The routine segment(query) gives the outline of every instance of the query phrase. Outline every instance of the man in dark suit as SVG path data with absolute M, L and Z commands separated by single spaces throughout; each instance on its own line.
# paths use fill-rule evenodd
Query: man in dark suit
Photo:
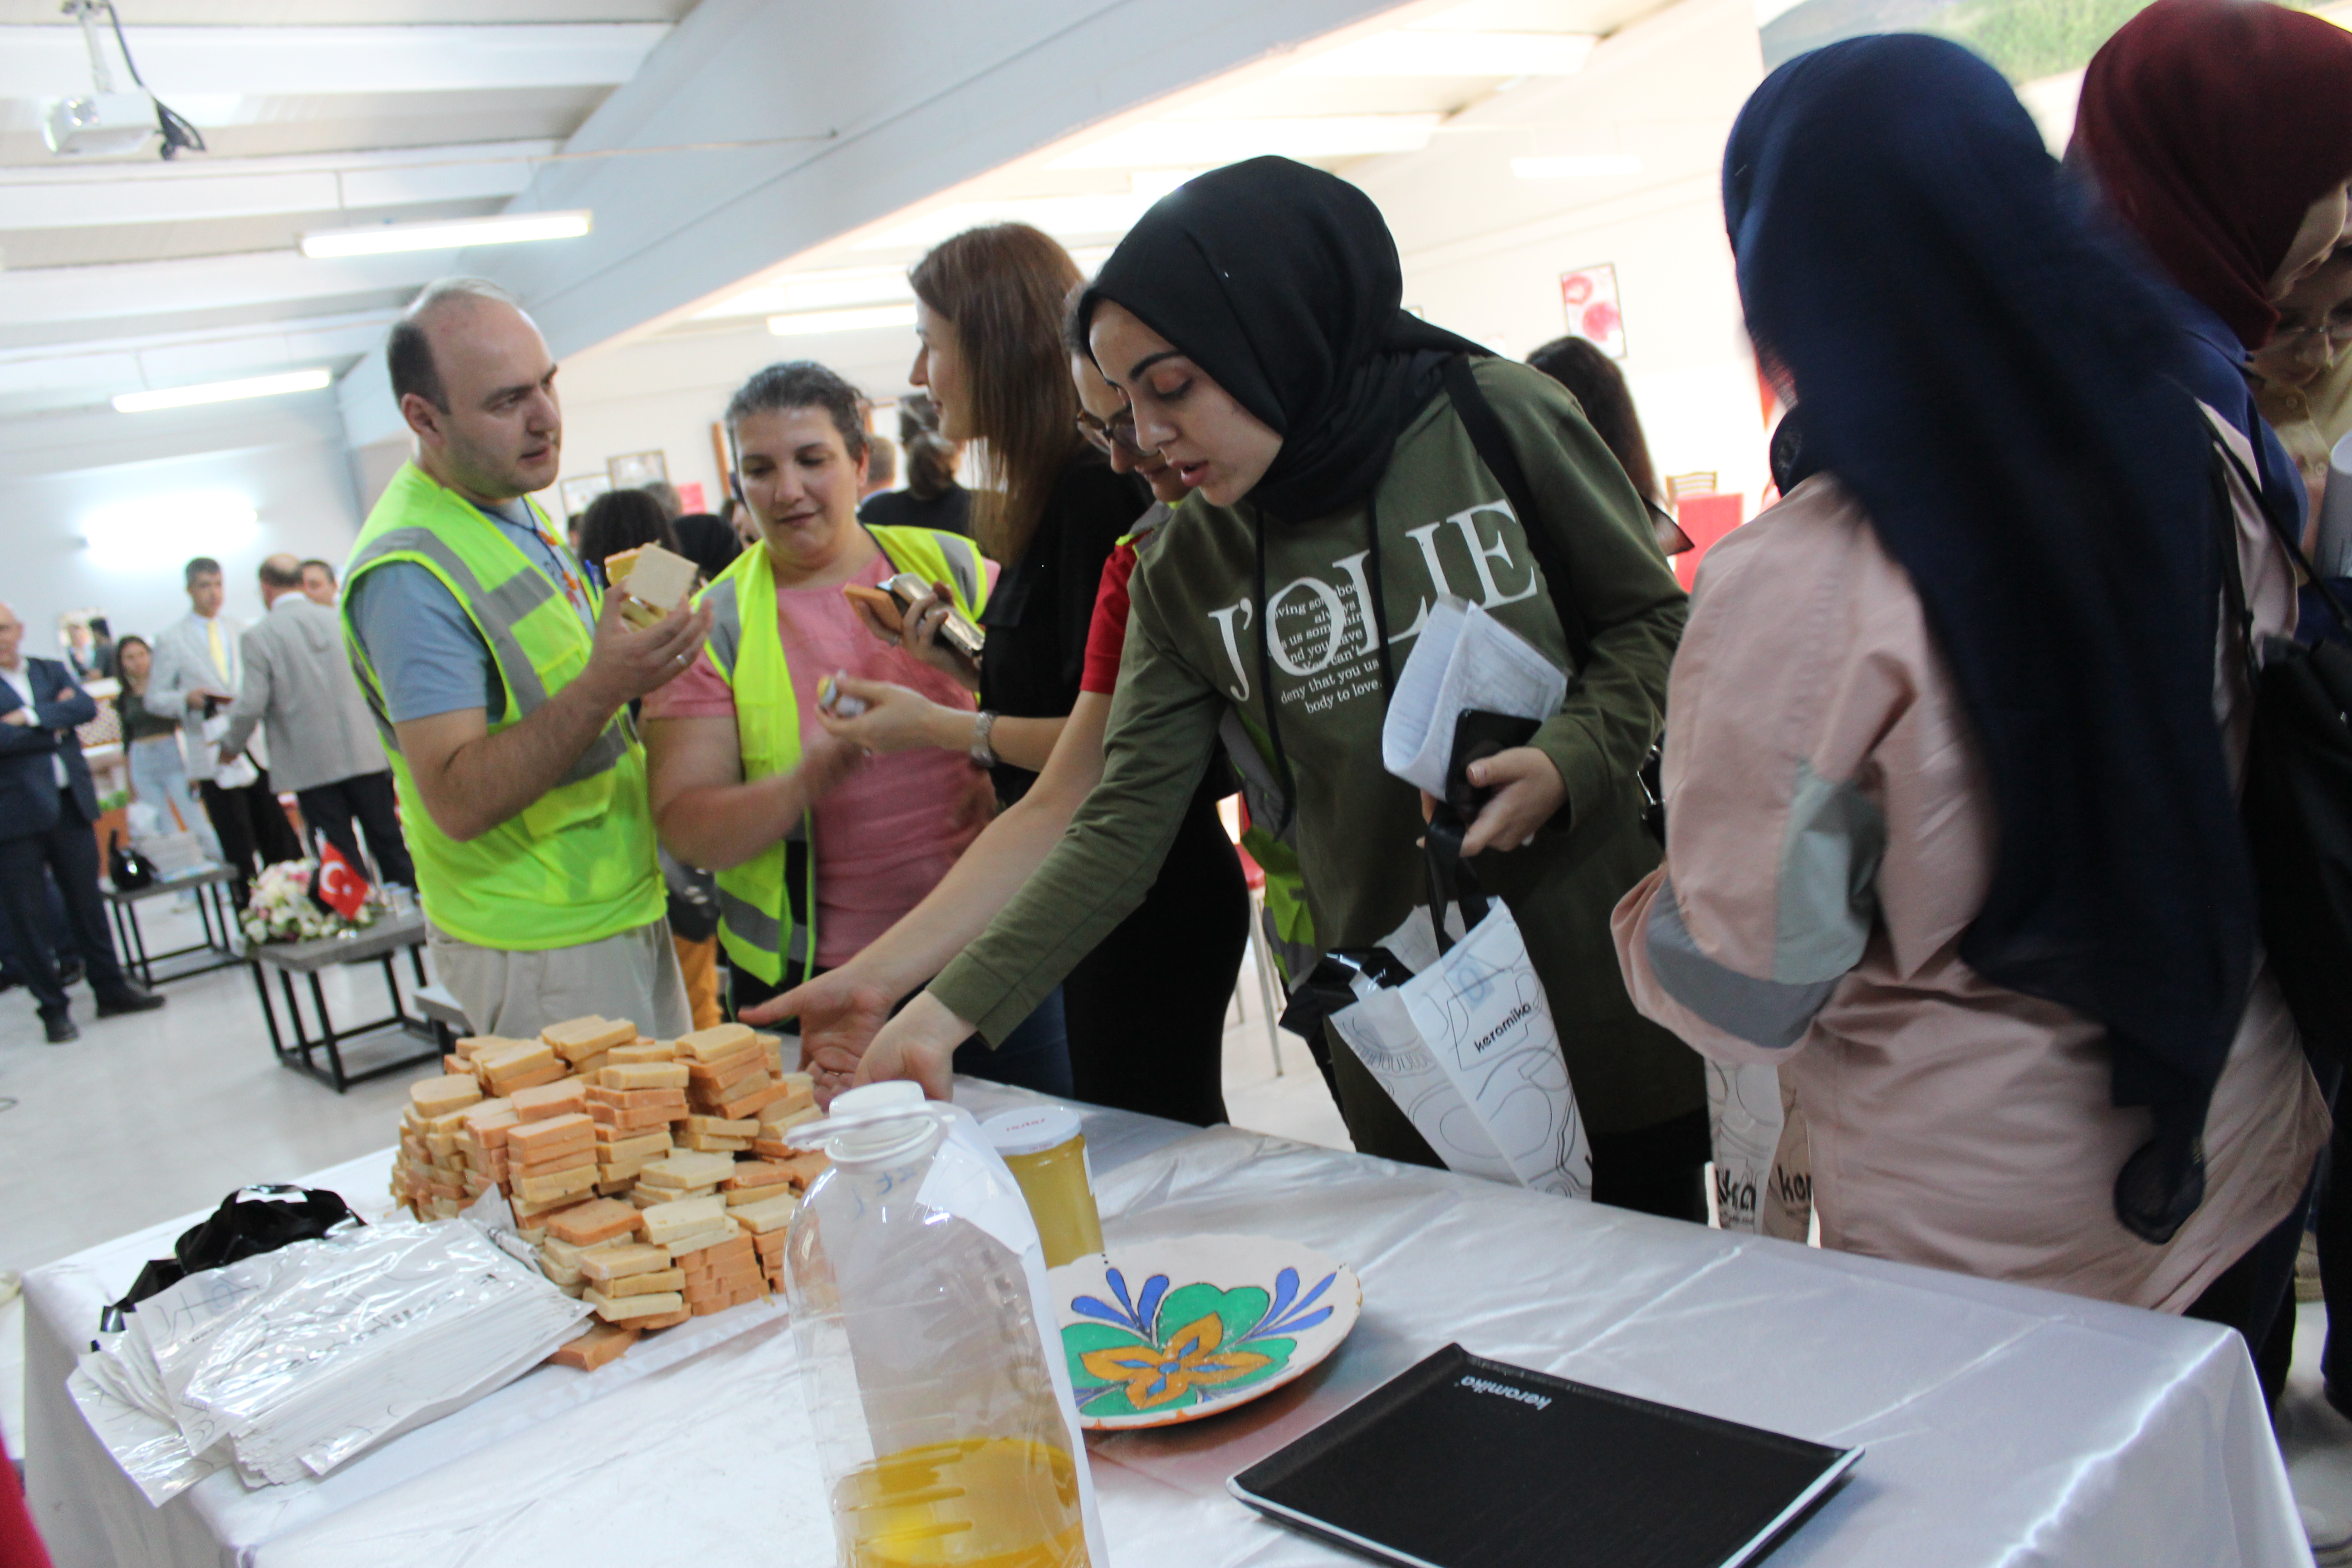
M 11 608 L 0 603 L 0 915 L 6 922 L 26 985 L 37 1001 L 49 1043 L 61 1045 L 79 1037 L 47 941 L 44 866 L 55 877 L 102 1017 L 158 1008 L 165 1000 L 132 985 L 120 966 L 99 891 L 99 858 L 93 827 L 99 815 L 95 788 L 75 728 L 96 718 L 96 707 L 62 662 L 22 656 L 23 625 Z

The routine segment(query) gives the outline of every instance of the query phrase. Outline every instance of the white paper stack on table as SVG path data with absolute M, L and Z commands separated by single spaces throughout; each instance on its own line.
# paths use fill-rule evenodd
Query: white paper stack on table
M 398 1219 L 307 1242 L 193 1276 L 138 1305 L 126 1331 L 84 1359 L 74 1378 L 74 1395 L 130 1475 L 155 1502 L 231 1461 L 249 1485 L 279 1484 L 326 1473 L 383 1439 L 457 1409 L 521 1374 L 573 1335 L 585 1310 L 466 1222 L 421 1224 Z

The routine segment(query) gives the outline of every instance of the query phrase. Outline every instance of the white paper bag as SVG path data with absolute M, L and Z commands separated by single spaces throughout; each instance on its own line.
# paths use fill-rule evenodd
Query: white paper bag
M 1360 1001 L 1330 1016 L 1335 1029 L 1452 1171 L 1581 1199 L 1591 1194 L 1591 1146 L 1578 1110 L 1547 999 L 1509 910 L 1497 900 L 1476 927 L 1400 986 L 1382 989 L 1368 979 L 1360 982 Z M 1391 939 L 1391 952 L 1415 943 Z M 1415 917 L 1426 928 L 1426 910 Z
M 1783 1126 L 1777 1067 L 1753 1064 L 1734 1067 L 1707 1060 L 1705 1065 L 1711 1121 L 1717 1215 L 1720 1229 L 1757 1234 L 1760 1206 L 1770 1183 L 1774 1153 Z

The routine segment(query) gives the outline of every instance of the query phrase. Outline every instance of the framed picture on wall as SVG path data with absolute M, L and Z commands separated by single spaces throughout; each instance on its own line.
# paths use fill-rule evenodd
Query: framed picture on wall
M 614 457 L 608 460 L 607 470 L 612 489 L 638 489 L 653 482 L 667 482 L 666 458 L 662 450 Z
M 1624 322 L 1618 300 L 1618 282 L 1613 263 L 1603 263 L 1580 268 L 1560 275 L 1560 290 L 1566 326 L 1570 334 L 1586 339 L 1612 359 L 1623 360 L 1627 354 Z
M 579 517 L 595 499 L 614 488 L 613 480 L 608 474 L 593 474 L 562 479 L 559 483 L 560 494 L 567 519 Z

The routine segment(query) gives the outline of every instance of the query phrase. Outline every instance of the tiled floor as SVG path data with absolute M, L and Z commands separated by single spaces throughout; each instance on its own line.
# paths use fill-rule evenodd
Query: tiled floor
M 0 994 L 0 1102 L 16 1101 L 0 1109 L 0 1190 L 26 1198 L 0 1210 L 0 1271 L 24 1271 L 114 1236 L 205 1206 L 243 1184 L 295 1177 L 390 1143 L 408 1075 L 354 1088 L 345 1096 L 278 1068 L 270 1057 L 253 985 L 241 970 L 228 970 L 165 986 L 172 1004 L 158 1014 L 98 1022 L 79 996 L 84 1038 L 68 1048 L 44 1046 L 31 1004 L 21 991 Z M 1279 1074 L 1255 986 L 1244 971 L 1245 1005 L 1230 1015 L 1223 1049 L 1228 1110 L 1235 1125 L 1345 1148 L 1346 1131 L 1302 1042 L 1282 1034 Z M 2326 1331 L 2325 1308 L 2309 1303 L 2298 1318 L 2296 1370 L 2279 1414 L 2279 1431 L 2299 1499 L 2352 1528 L 2352 1425 L 2320 1397 L 2316 1367 Z M 22 1429 L 22 1303 L 0 1303 L 0 1430 L 16 1441 Z M 329 976 L 330 1000 L 343 1018 L 376 1017 L 384 1010 L 381 970 L 372 967 Z M 151 944 L 176 945 L 179 920 L 167 911 L 151 917 Z

